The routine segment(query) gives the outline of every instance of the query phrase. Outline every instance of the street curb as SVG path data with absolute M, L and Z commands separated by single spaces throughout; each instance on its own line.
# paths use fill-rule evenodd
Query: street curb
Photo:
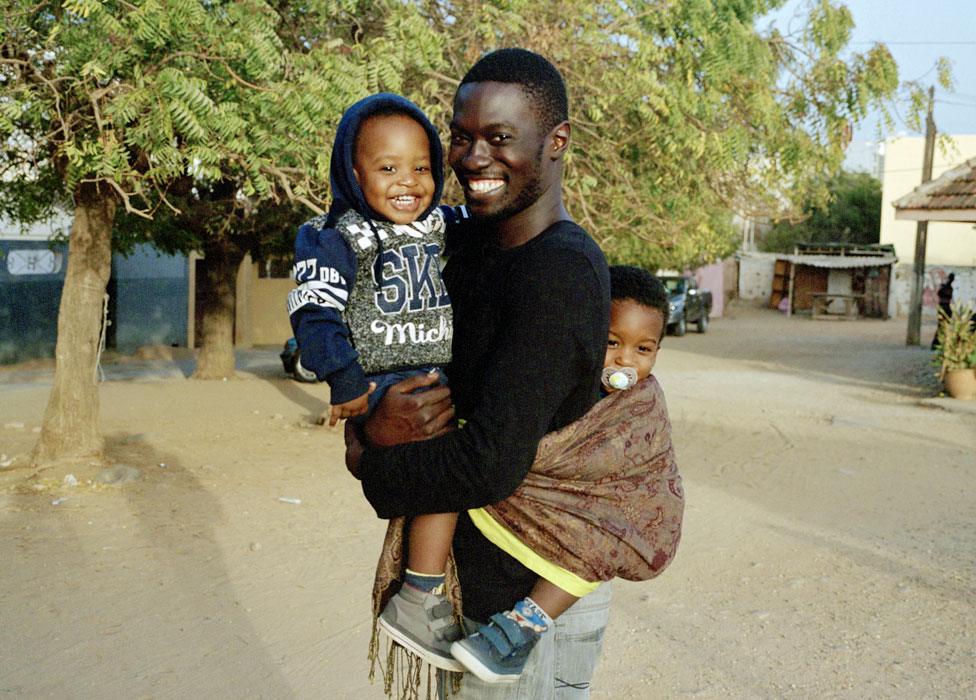
M 967 414 L 976 416 L 976 401 L 968 401 L 956 399 L 949 397 L 935 397 L 917 401 L 919 405 L 924 407 L 937 408 L 953 413 L 962 414 Z

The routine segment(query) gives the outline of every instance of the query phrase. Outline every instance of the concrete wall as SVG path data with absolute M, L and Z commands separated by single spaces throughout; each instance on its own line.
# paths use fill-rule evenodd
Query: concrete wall
M 770 302 L 774 272 L 774 265 L 778 255 L 773 253 L 748 252 L 739 254 L 739 266 L 738 297 L 743 300 L 757 301 L 767 304 Z
M 68 255 L 68 244 L 50 244 L 39 236 L 26 236 L 0 240 L 0 364 L 54 356 L 57 338 L 57 321 Z M 130 352 L 145 344 L 185 345 L 187 324 L 187 260 L 182 256 L 161 255 L 150 246 L 139 246 L 129 258 L 115 254 L 112 263 L 112 276 L 109 284 L 111 325 L 108 332 L 108 345 L 123 352 Z
M 894 243 L 900 263 L 911 263 L 914 257 L 916 221 L 896 221 L 893 201 L 909 193 L 921 183 L 921 170 L 924 146 L 924 137 L 904 137 L 885 141 L 880 243 Z M 976 229 L 972 224 L 964 223 L 930 222 L 928 228 L 926 264 L 932 266 L 953 266 L 976 267 Z M 957 150 L 944 155 L 937 146 L 933 166 L 933 178 L 976 155 L 976 135 L 953 135 Z
M 971 306 L 976 307 L 976 267 L 966 267 L 955 265 L 927 265 L 924 278 L 923 297 L 923 317 L 935 318 L 937 311 L 937 290 L 951 272 L 955 274 L 953 286 L 954 293 L 953 302 L 968 302 Z M 892 315 L 907 316 L 909 311 L 913 272 L 911 261 L 906 264 L 902 261 L 895 269 L 894 281 L 891 293 L 889 311 Z
M 295 286 L 295 281 L 288 277 L 258 277 L 258 265 L 250 265 L 249 270 L 250 277 L 248 294 L 249 300 L 250 341 L 255 345 L 281 345 L 292 336 L 291 324 L 288 320 L 288 310 L 284 303 L 289 293 Z
M 709 317 L 714 319 L 723 315 L 725 301 L 724 288 L 724 266 L 722 261 L 714 264 L 702 267 L 694 271 L 694 276 L 698 284 L 699 288 L 705 289 L 711 292 L 713 300 L 713 304 Z

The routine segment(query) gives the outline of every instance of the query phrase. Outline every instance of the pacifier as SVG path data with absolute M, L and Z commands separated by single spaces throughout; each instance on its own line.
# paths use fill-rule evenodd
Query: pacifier
M 615 367 L 606 367 L 603 371 L 601 377 L 602 384 L 609 389 L 618 390 L 624 390 L 632 388 L 637 382 L 638 377 L 635 369 L 628 367 L 619 368 Z

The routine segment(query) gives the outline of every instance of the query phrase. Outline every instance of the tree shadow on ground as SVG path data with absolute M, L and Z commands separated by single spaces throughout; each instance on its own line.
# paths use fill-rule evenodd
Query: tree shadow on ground
M 57 486 L 43 491 L 24 490 L 7 496 L 0 518 L 0 558 L 5 562 L 0 592 L 9 610 L 31 611 L 0 626 L 0 646 L 4 651 L 0 672 L 0 689 L 31 697 L 66 697 L 78 695 L 77 678 L 89 679 L 81 694 L 94 697 L 260 697 L 291 698 L 295 694 L 242 606 L 216 534 L 225 517 L 219 500 L 172 454 L 149 443 L 143 436 L 117 434 L 106 437 L 106 463 L 136 465 L 142 476 L 131 483 L 103 486 L 80 479 L 76 487 Z M 93 663 L 104 670 L 95 677 L 90 673 Z M 37 562 L 37 550 L 45 553 L 46 562 Z
M 169 635 L 174 643 L 196 636 L 201 642 L 187 641 L 189 648 L 209 648 L 213 651 L 204 658 L 180 659 L 180 674 L 191 673 L 198 679 L 195 693 L 200 697 L 260 695 L 287 698 L 294 694 L 280 669 L 251 623 L 236 593 L 215 531 L 225 519 L 219 500 L 173 455 L 142 439 L 134 439 L 132 435 L 118 434 L 106 438 L 106 452 L 110 462 L 139 465 L 143 472 L 143 481 L 121 487 L 141 530 L 139 534 L 155 566 L 160 581 L 144 581 L 150 606 L 154 589 L 178 585 L 179 593 L 165 596 L 164 601 L 178 600 L 178 609 L 161 610 L 161 631 Z

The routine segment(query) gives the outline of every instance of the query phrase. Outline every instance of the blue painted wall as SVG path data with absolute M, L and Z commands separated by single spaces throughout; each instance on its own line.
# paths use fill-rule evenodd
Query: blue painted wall
M 115 286 L 114 320 L 115 324 L 114 337 L 116 350 L 129 354 L 141 345 L 154 344 L 185 346 L 187 341 L 188 295 L 188 262 L 185 255 L 172 256 L 162 254 L 149 245 L 141 245 L 128 258 L 117 254 L 113 257 L 112 274 Z
M 45 241 L 22 239 L 0 240 L 0 365 L 54 356 L 57 334 L 57 317 L 67 264 L 67 244 L 51 245 Z M 109 292 L 115 296 L 110 303 L 111 326 L 108 346 L 129 354 L 141 345 L 156 344 L 185 346 L 187 341 L 188 265 L 186 256 L 161 255 L 150 245 L 140 245 L 129 257 L 114 254 Z M 12 274 L 10 270 L 25 272 L 25 262 L 32 258 L 30 251 L 50 251 L 61 256 L 60 270 L 50 274 Z
M 67 263 L 67 244 L 50 245 L 47 241 L 27 240 L 0 240 L 0 363 L 11 363 L 34 358 L 53 357 L 56 341 L 58 311 Z M 49 250 L 60 258 L 60 270 L 49 274 L 27 274 L 29 265 L 24 264 L 33 257 L 32 253 L 47 253 Z

